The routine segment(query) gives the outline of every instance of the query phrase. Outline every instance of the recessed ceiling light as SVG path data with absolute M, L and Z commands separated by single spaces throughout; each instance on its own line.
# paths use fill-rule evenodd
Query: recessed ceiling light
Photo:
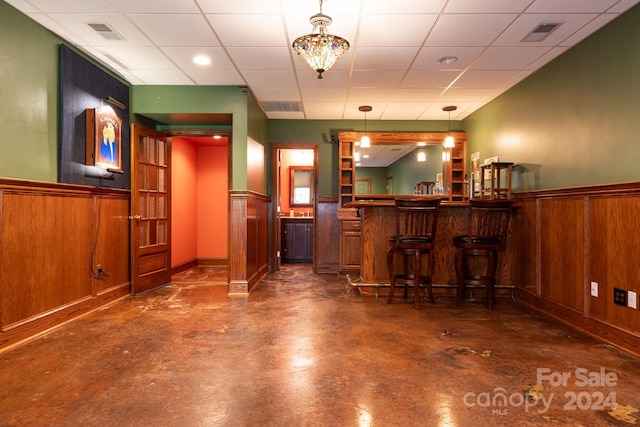
M 211 63 L 211 59 L 208 57 L 203 55 L 199 55 L 193 58 L 193 62 L 199 65 L 208 65 Z
M 458 59 L 457 57 L 453 56 L 445 56 L 447 57 L 440 58 L 438 61 L 439 63 L 444 65 L 453 63 L 457 61 Z

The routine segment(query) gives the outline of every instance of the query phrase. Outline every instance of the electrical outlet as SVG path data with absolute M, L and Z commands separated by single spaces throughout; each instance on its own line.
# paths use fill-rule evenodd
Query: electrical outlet
M 592 297 L 598 297 L 598 282 L 591 281 L 591 290 L 590 292 Z
M 627 291 L 618 288 L 614 288 L 614 304 L 625 306 L 627 305 Z
M 628 307 L 633 309 L 637 309 L 637 293 L 633 291 L 628 291 L 627 296 L 627 301 Z

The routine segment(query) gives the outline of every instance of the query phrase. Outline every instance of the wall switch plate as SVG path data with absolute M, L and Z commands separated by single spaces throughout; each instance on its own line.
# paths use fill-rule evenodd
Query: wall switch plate
M 590 293 L 592 297 L 598 297 L 598 282 L 596 282 L 592 281 L 591 284 Z
M 637 301 L 638 301 L 637 297 L 637 293 L 633 291 L 628 291 L 627 296 L 627 303 L 629 308 L 637 309 Z
M 627 291 L 618 288 L 614 288 L 614 304 L 619 305 L 626 306 L 627 304 Z

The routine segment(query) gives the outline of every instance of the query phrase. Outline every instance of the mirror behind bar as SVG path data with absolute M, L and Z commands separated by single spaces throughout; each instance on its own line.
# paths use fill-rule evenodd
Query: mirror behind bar
M 366 149 L 360 149 L 356 144 L 363 136 L 365 132 L 339 132 L 340 152 L 340 197 L 342 204 L 354 199 L 357 193 L 361 199 L 367 188 L 373 199 L 376 195 L 389 194 L 424 194 L 432 192 L 431 182 L 435 183 L 437 174 L 442 173 L 442 193 L 449 196 L 449 200 L 463 200 L 464 196 L 462 188 L 466 169 L 466 132 L 450 132 L 455 140 L 456 147 L 452 149 L 443 149 L 442 144 L 449 132 L 366 132 L 370 138 L 373 151 L 379 151 L 376 147 L 383 146 L 387 152 L 398 148 L 400 164 L 393 163 L 389 166 L 379 166 L 370 170 L 357 168 L 357 151 L 361 161 Z M 426 161 L 419 164 L 414 157 L 420 150 L 426 153 Z M 418 147 L 417 142 L 425 142 L 425 147 Z

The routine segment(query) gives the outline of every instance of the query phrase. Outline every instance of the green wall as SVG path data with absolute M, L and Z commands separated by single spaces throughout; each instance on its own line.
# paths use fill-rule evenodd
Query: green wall
M 268 123 L 264 114 L 260 109 L 252 95 L 237 86 L 161 86 L 148 85 L 144 86 L 134 86 L 132 92 L 132 113 L 147 115 L 174 113 L 209 113 L 232 114 L 232 189 L 237 190 L 247 190 L 247 139 L 249 135 L 261 144 L 266 145 Z M 269 154 L 265 147 L 265 157 Z
M 320 179 L 319 178 L 318 194 L 320 196 L 338 196 L 338 143 L 331 143 L 332 136 L 338 141 L 338 131 L 364 131 L 364 120 L 269 120 L 269 142 L 282 144 L 287 143 L 315 143 L 319 145 L 318 164 Z M 396 131 L 419 132 L 446 132 L 449 125 L 448 121 L 402 121 L 398 120 L 378 121 L 371 121 L 367 120 L 367 131 Z M 461 123 L 452 121 L 451 126 L 452 130 L 457 130 L 461 127 Z M 271 166 L 267 165 L 267 171 Z
M 4 133 L 0 145 L 0 177 L 56 182 L 57 177 L 58 154 L 57 150 L 58 130 L 58 66 L 59 44 L 64 41 L 4 2 L 0 2 L 0 101 L 0 127 Z
M 452 122 L 452 129 L 463 128 L 468 134 L 468 154 L 479 151 L 481 159 L 496 155 L 502 160 L 517 163 L 514 185 L 515 190 L 526 190 L 632 181 L 640 180 L 640 141 L 633 124 L 640 115 L 640 86 L 636 81 L 640 75 L 640 6 L 636 6 L 460 123 Z M 5 132 L 0 147 L 0 177 L 56 182 L 57 178 L 58 156 L 58 45 L 64 41 L 4 2 L 0 2 L 0 92 L 3 101 L 0 106 L 0 125 Z M 331 136 L 337 137 L 338 131 L 363 131 L 363 120 L 267 120 L 252 95 L 237 87 L 164 86 L 135 86 L 132 90 L 132 113 L 233 113 L 233 189 L 246 189 L 246 140 L 248 136 L 265 145 L 265 158 L 270 161 L 269 143 L 315 143 L 319 144 L 319 196 L 337 196 L 337 171 L 338 145 L 331 142 Z M 371 131 L 447 131 L 447 121 L 383 121 L 369 120 L 366 128 Z M 268 181 L 270 167 L 267 163 L 266 171 Z M 265 192 L 270 193 L 269 181 Z
M 468 135 L 468 154 L 479 151 L 481 160 L 497 154 L 501 161 L 515 162 L 514 189 L 528 190 L 634 181 L 640 179 L 640 136 L 635 128 L 640 112 L 640 6 L 636 6 L 499 97 L 464 120 L 464 128 Z

